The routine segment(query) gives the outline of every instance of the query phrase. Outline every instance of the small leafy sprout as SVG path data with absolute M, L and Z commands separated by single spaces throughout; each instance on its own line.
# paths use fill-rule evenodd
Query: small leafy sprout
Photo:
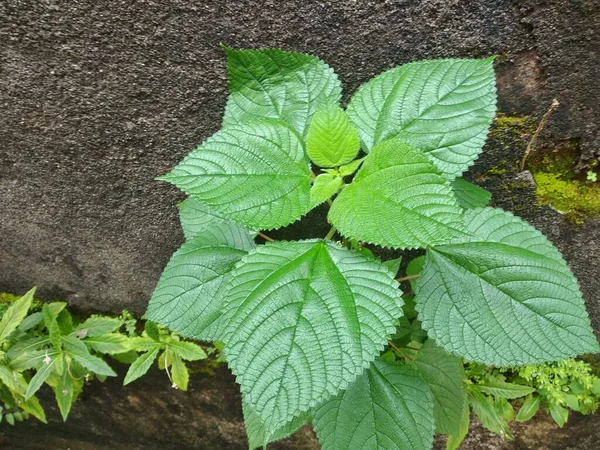
M 46 423 L 45 413 L 36 396 L 37 392 L 45 383 L 52 388 L 62 417 L 66 420 L 74 403 L 81 392 L 85 383 L 95 378 L 101 381 L 116 374 L 104 359 L 108 357 L 124 363 L 139 365 L 138 360 L 142 360 L 144 355 L 139 356 L 137 352 L 156 348 L 163 351 L 168 376 L 175 388 L 187 390 L 189 375 L 184 361 L 191 361 L 207 357 L 197 344 L 184 341 L 164 328 L 147 322 L 142 336 L 137 334 L 137 320 L 125 310 L 119 318 L 95 315 L 82 322 L 69 313 L 64 302 L 57 302 L 42 304 L 33 300 L 34 288 L 22 297 L 10 298 L 9 306 L 3 308 L 0 325 L 0 422 L 4 417 L 7 423 L 12 424 L 32 416 Z M 135 371 L 130 368 L 128 383 Z M 138 371 L 137 376 L 143 375 Z
M 591 170 L 587 172 L 587 180 L 593 182 L 597 182 L 598 180 L 597 174 Z
M 208 356 L 200 346 L 191 342 L 183 341 L 177 335 L 172 333 L 167 329 L 149 321 L 145 323 L 145 329 L 141 337 L 132 338 L 132 349 L 137 352 L 142 352 L 132 363 L 125 377 L 124 384 L 126 385 L 146 374 L 154 362 L 158 357 L 158 365 L 160 369 L 165 371 L 174 388 L 186 391 L 188 387 L 189 377 L 189 370 L 183 361 L 195 361 L 204 359 Z
M 532 397 L 521 418 L 535 411 L 534 389 L 488 379 L 480 383 L 466 383 L 462 359 L 485 366 L 512 367 L 558 361 L 599 350 L 577 283 L 558 250 L 536 229 L 506 211 L 487 207 L 491 194 L 462 178 L 481 152 L 497 108 L 493 59 L 446 59 L 405 64 L 378 75 L 358 89 L 345 109 L 341 106 L 342 86 L 333 69 L 315 56 L 277 50 L 234 50 L 226 47 L 230 92 L 221 128 L 161 179 L 176 185 L 190 197 L 178 206 L 186 241 L 168 263 L 151 298 L 145 317 L 191 339 L 223 342 L 223 355 L 240 385 L 246 429 L 251 450 L 287 436 L 310 421 L 324 450 L 367 449 L 384 440 L 389 448 L 431 449 L 434 431 L 448 435 L 448 448 L 456 448 L 467 433 L 471 408 L 490 429 L 511 438 L 506 422 L 513 419 L 509 400 Z M 323 203 L 328 206 L 329 233 L 301 241 L 277 241 L 271 232 L 295 222 Z M 167 355 L 170 343 L 163 332 L 146 330 L 143 352 L 128 374 L 128 382 L 147 369 L 157 356 L 178 387 L 174 353 Z M 379 255 L 421 248 L 423 255 L 409 263 L 406 274 L 399 274 L 398 260 L 381 261 Z M 554 403 L 549 412 L 562 421 L 564 404 Z M 257 235 L 268 242 L 256 244 Z

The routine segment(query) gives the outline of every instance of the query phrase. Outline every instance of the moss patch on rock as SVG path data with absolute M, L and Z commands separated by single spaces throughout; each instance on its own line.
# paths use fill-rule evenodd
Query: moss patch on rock
M 572 150 L 565 152 L 547 154 L 528 165 L 532 173 L 537 186 L 536 192 L 539 203 L 543 205 L 549 205 L 561 212 L 565 213 L 567 218 L 575 223 L 580 224 L 591 218 L 600 217 L 600 183 L 582 180 L 574 171 L 576 160 Z

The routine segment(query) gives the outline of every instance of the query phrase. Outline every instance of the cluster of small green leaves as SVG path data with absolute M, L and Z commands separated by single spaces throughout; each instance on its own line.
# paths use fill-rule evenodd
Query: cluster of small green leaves
M 417 62 L 390 69 L 360 87 L 344 110 L 341 105 L 341 84 L 333 69 L 314 56 L 276 50 L 226 50 L 230 91 L 221 128 L 163 178 L 190 195 L 179 207 L 186 241 L 168 263 L 149 303 L 146 317 L 188 338 L 223 342 L 225 359 L 240 384 L 249 445 L 253 449 L 291 434 L 303 424 L 311 422 L 324 449 L 428 449 L 436 429 L 456 442 L 463 432 L 468 403 L 462 380 L 462 358 L 487 365 L 514 366 L 559 360 L 599 350 L 577 282 L 557 249 L 538 231 L 511 214 L 488 206 L 490 194 L 460 177 L 480 153 L 497 108 L 493 60 L 452 59 Z M 329 205 L 330 232 L 322 239 L 254 243 L 257 234 L 267 241 L 274 240 L 260 231 L 285 227 L 321 204 Z M 384 263 L 374 256 L 382 248 L 427 250 L 423 257 L 411 263 L 408 276 L 414 283 L 409 316 L 404 313 L 395 260 Z M 411 340 L 428 337 L 409 361 L 379 356 L 393 337 L 408 331 Z
M 136 321 L 127 311 L 120 317 L 92 316 L 81 323 L 69 313 L 64 302 L 42 303 L 34 302 L 34 288 L 12 303 L 3 303 L 3 312 L 0 324 L 0 399 L 4 406 L 0 408 L 0 420 L 4 416 L 10 425 L 31 415 L 46 423 L 45 413 L 35 393 L 46 383 L 53 389 L 63 420 L 67 419 L 72 406 L 81 392 L 86 381 L 95 378 L 102 381 L 109 376 L 116 376 L 115 372 L 103 358 L 109 356 L 120 362 L 130 364 L 124 383 L 127 384 L 145 374 L 160 353 L 159 367 L 165 370 L 176 388 L 187 390 L 189 375 L 184 361 L 192 361 L 206 358 L 204 351 L 196 344 L 183 341 L 176 335 L 150 322 L 146 322 L 145 331 L 139 336 L 136 331 Z
M 567 422 L 569 410 L 587 414 L 597 411 L 600 400 L 600 379 L 592 373 L 590 365 L 582 361 L 570 359 L 552 363 L 510 368 L 494 368 L 475 363 L 469 363 L 466 368 L 467 383 L 466 388 L 469 395 L 469 403 L 482 424 L 491 431 L 509 439 L 513 439 L 508 424 L 513 420 L 520 422 L 529 420 L 543 407 L 561 428 Z M 509 401 L 514 399 L 518 411 L 515 416 L 515 409 Z

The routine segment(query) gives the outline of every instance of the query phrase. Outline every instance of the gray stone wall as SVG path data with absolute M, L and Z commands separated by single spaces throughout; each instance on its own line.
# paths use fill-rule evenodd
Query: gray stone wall
M 585 168 L 600 156 L 600 3 L 596 0 L 380 0 L 267 1 L 185 0 L 1 0 L 0 5 L 0 290 L 20 293 L 37 284 L 42 297 L 63 299 L 82 310 L 118 311 L 124 307 L 140 315 L 165 264 L 182 240 L 174 205 L 183 198 L 173 187 L 152 180 L 165 172 L 204 139 L 218 129 L 227 93 L 224 56 L 218 46 L 221 41 L 232 47 L 273 47 L 313 53 L 327 61 L 339 74 L 348 95 L 370 77 L 390 67 L 420 58 L 500 56 L 497 61 L 500 112 L 510 115 L 529 115 L 539 120 L 555 97 L 562 102 L 538 140 L 539 151 L 559 151 L 567 145 L 576 148 L 579 168 Z M 544 231 L 558 245 L 578 277 L 596 330 L 600 330 L 600 222 L 597 218 L 576 226 L 551 209 L 538 207 L 530 177 L 513 169 L 493 178 L 485 175 L 502 161 L 510 169 L 521 157 L 527 142 L 517 136 L 508 144 L 499 137 L 491 140 L 482 159 L 468 175 L 493 191 L 495 204 L 515 211 Z M 217 444 L 199 448 L 219 448 Z

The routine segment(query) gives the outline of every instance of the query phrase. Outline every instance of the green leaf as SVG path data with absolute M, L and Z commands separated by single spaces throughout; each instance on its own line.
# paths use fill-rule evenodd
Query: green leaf
M 24 395 L 27 388 L 27 384 L 24 379 L 22 375 L 13 369 L 15 368 L 9 367 L 2 363 L 0 363 L 0 380 L 2 383 L 0 383 L 1 388 L 3 383 L 10 391 L 23 395 Z
M 7 351 L 6 355 L 8 359 L 12 364 L 12 361 L 32 351 L 37 350 L 41 348 L 50 344 L 50 340 L 46 337 L 42 336 L 38 336 L 24 340 L 18 342 L 14 345 Z
M 561 428 L 565 425 L 568 420 L 569 410 L 557 404 L 551 403 L 549 406 L 549 411 L 551 415 L 554 420 Z
M 187 193 L 227 218 L 252 228 L 273 229 L 287 225 L 297 220 L 310 209 L 309 197 L 311 173 L 302 142 L 296 133 L 282 122 L 263 121 L 256 123 L 223 129 L 216 133 L 190 154 L 168 174 L 161 178 L 174 184 Z
M 175 354 L 181 358 L 188 361 L 194 361 L 198 360 L 205 359 L 207 356 L 203 349 L 198 345 L 191 342 L 188 342 L 172 340 L 168 342 L 167 347 L 169 349 Z
M 508 399 L 513 399 L 522 397 L 532 393 L 536 390 L 529 386 L 521 385 L 512 383 L 496 381 L 486 381 L 475 384 L 475 387 L 482 392 L 493 396 Z
M 416 368 L 398 363 L 375 360 L 369 369 L 343 392 L 325 402 L 315 411 L 313 423 L 315 431 L 324 450 L 335 450 L 400 449 L 423 450 L 430 449 L 433 441 L 434 428 L 433 405 L 432 394 Z
M 278 50 L 235 50 L 226 48 L 230 93 L 223 120 L 224 127 L 236 124 L 253 122 L 261 118 L 281 119 L 293 127 L 301 136 L 305 136 L 311 118 L 322 105 L 330 103 L 337 104 L 341 96 L 341 86 L 337 76 L 329 66 L 314 56 Z
M 282 427 L 276 430 L 269 436 L 266 435 L 267 431 L 259 416 L 255 413 L 250 405 L 242 398 L 242 404 L 244 419 L 244 423 L 249 444 L 249 450 L 253 450 L 257 448 L 266 446 L 269 443 L 284 439 L 292 435 L 301 427 L 310 422 L 310 414 L 304 413 L 297 417 L 295 417 L 288 423 Z
M 338 192 L 343 185 L 343 179 L 337 176 L 326 173 L 322 173 L 316 177 L 310 191 L 310 202 L 313 207 L 325 202 Z
M 118 333 L 108 333 L 90 337 L 83 340 L 84 344 L 95 351 L 104 354 L 111 354 L 125 353 L 131 349 L 130 339 L 126 336 Z
M 164 271 L 151 298 L 144 318 L 159 323 L 184 336 L 204 340 L 214 340 L 218 338 L 215 334 L 213 324 L 220 316 L 223 300 L 220 290 L 226 276 L 247 251 L 255 247 L 250 235 L 236 225 L 227 223 L 209 226 L 192 239 L 187 241 L 172 257 Z
M 406 271 L 406 275 L 409 276 L 420 275 L 423 271 L 425 261 L 425 257 L 426 256 L 422 255 L 412 259 L 407 266 Z M 410 279 L 409 282 L 413 291 L 415 290 L 416 286 L 416 279 Z
M 53 351 L 43 350 L 31 350 L 21 354 L 14 359 L 10 361 L 10 366 L 13 370 L 20 371 L 26 370 L 34 367 L 40 363 L 45 358 L 48 356 L 52 358 L 60 354 L 59 352 L 52 350 Z
M 182 359 L 179 355 L 175 354 L 171 366 L 171 374 L 173 382 L 179 389 L 183 391 L 187 391 L 188 387 L 189 379 L 189 373 L 186 366 Z
M 469 403 L 483 426 L 492 432 L 508 439 L 513 439 L 513 437 L 506 421 L 503 415 L 499 415 L 494 404 L 490 398 L 475 390 L 471 390 L 469 393 Z
M 186 240 L 190 240 L 198 235 L 210 230 L 214 230 L 215 226 L 222 224 L 228 224 L 225 226 L 233 229 L 237 227 L 249 235 L 250 239 L 253 239 L 256 233 L 247 230 L 240 225 L 233 225 L 233 223 L 208 207 L 203 205 L 196 198 L 190 197 L 178 204 L 180 221 Z
M 355 160 L 347 164 L 340 167 L 339 168 L 339 175 L 343 177 L 349 176 L 353 174 L 357 170 L 364 160 L 364 158 L 360 158 L 362 159 Z
M 60 352 L 62 347 L 61 336 L 61 331 L 59 326 L 57 320 L 58 315 L 62 309 L 60 310 L 50 308 L 49 304 L 44 304 L 42 308 L 42 312 L 44 316 L 44 322 L 46 327 L 48 331 L 49 340 L 53 347 L 56 351 Z
M 575 395 L 571 394 L 564 393 L 563 395 L 565 402 L 568 407 L 569 408 L 574 411 L 580 411 L 580 406 L 578 398 Z
M 25 394 L 25 400 L 29 399 L 39 390 L 42 385 L 53 371 L 56 360 L 56 358 L 50 358 L 49 362 L 44 362 L 38 367 L 36 372 L 34 376 L 32 377 Z
M 400 258 L 390 259 L 392 260 L 383 261 L 383 263 L 390 271 L 393 274 L 394 278 L 398 273 L 402 261 L 402 257 L 398 257 Z
M 454 432 L 449 435 L 446 444 L 446 450 L 457 450 L 467 435 L 469 430 L 470 420 L 470 408 L 468 402 L 465 402 L 461 415 L 459 428 Z
M 472 209 L 487 206 L 491 198 L 491 193 L 480 187 L 461 178 L 456 178 L 452 183 L 452 188 L 456 198 L 460 206 L 465 209 Z
M 499 396 L 494 396 L 494 405 L 499 416 L 502 416 L 507 423 L 511 422 L 514 418 L 514 409 L 507 399 Z
M 431 161 L 438 166 L 447 178 L 452 179 L 464 172 L 474 161 L 480 153 L 496 111 L 496 92 L 492 58 L 479 60 L 469 59 L 454 59 L 425 61 L 408 64 L 392 69 L 379 75 L 362 86 L 353 97 L 348 107 L 347 113 L 359 131 L 365 150 L 369 151 L 376 145 L 388 139 L 398 139 L 424 152 Z
M 44 320 L 42 312 L 36 312 L 29 315 L 18 325 L 18 330 L 23 331 L 27 331 L 37 326 Z
M 592 391 L 596 396 L 600 396 L 600 378 L 596 378 L 593 383 L 593 386 Z
M 466 227 L 473 237 L 462 242 L 434 247 L 428 250 L 423 275 L 417 280 L 416 305 L 423 327 L 433 339 L 450 352 L 487 365 L 508 366 L 547 362 L 565 359 L 584 353 L 597 352 L 598 348 L 577 282 L 556 248 L 537 230 L 510 214 L 500 210 L 486 208 L 469 210 L 465 214 Z
M 0 322 L 0 343 L 4 342 L 17 328 L 25 318 L 33 300 L 36 288 L 33 288 L 16 301 L 9 307 L 5 311 Z
M 62 340 L 65 352 L 69 354 L 74 360 L 90 371 L 98 375 L 111 376 L 116 376 L 116 374 L 110 366 L 106 362 L 99 358 L 90 354 L 88 349 L 84 343 L 74 336 L 63 337 Z
M 68 371 L 66 371 L 61 375 L 54 373 L 49 377 L 48 382 L 52 387 L 55 395 L 56 401 L 62 416 L 64 422 L 67 419 L 73 404 L 81 391 L 83 383 L 81 380 L 75 380 L 70 376 Z
M 119 329 L 123 324 L 122 320 L 115 318 L 100 316 L 92 316 L 76 327 L 75 332 L 79 338 L 91 337 L 111 333 Z
M 516 417 L 516 421 L 521 422 L 527 421 L 531 419 L 537 412 L 539 408 L 540 404 L 540 396 L 532 397 L 534 396 L 528 396 L 528 397 L 520 408 L 518 413 Z
M 375 147 L 366 158 L 362 167 L 351 184 L 342 191 L 333 203 L 328 218 L 344 236 L 383 246 L 397 248 L 415 248 L 446 242 L 463 234 L 462 213 L 447 182 L 433 165 L 424 155 L 399 141 L 389 141 Z
M 155 360 L 157 356 L 160 349 L 158 346 L 147 352 L 142 354 L 133 362 L 129 368 L 124 380 L 124 385 L 126 385 L 146 374 Z
M 356 157 L 360 148 L 360 139 L 357 131 L 342 108 L 334 104 L 326 104 L 317 111 L 313 118 L 309 128 L 306 145 L 308 157 L 319 167 L 336 167 L 350 162 Z
M 42 422 L 46 424 L 47 422 L 44 410 L 40 403 L 38 397 L 33 396 L 27 400 L 22 399 L 19 405 L 27 414 L 29 414 L 33 416 Z
M 328 241 L 313 240 L 298 242 L 278 242 L 259 247 L 247 255 L 233 272 L 226 296 L 229 300 L 223 313 L 225 355 L 247 401 L 260 418 L 269 435 L 303 412 L 307 411 L 354 380 L 383 348 L 401 312 L 402 303 L 398 286 L 387 268 L 380 263 Z
M 466 377 L 461 359 L 449 354 L 435 345 L 432 341 L 428 340 L 419 351 L 414 362 L 420 373 L 431 389 L 433 395 L 436 430 L 442 434 L 450 435 L 460 430 L 463 410 L 467 402 L 463 381 Z
M 161 331 L 158 325 L 152 321 L 148 319 L 144 325 L 144 330 L 147 336 L 153 340 L 153 341 L 160 342 L 161 340 Z

